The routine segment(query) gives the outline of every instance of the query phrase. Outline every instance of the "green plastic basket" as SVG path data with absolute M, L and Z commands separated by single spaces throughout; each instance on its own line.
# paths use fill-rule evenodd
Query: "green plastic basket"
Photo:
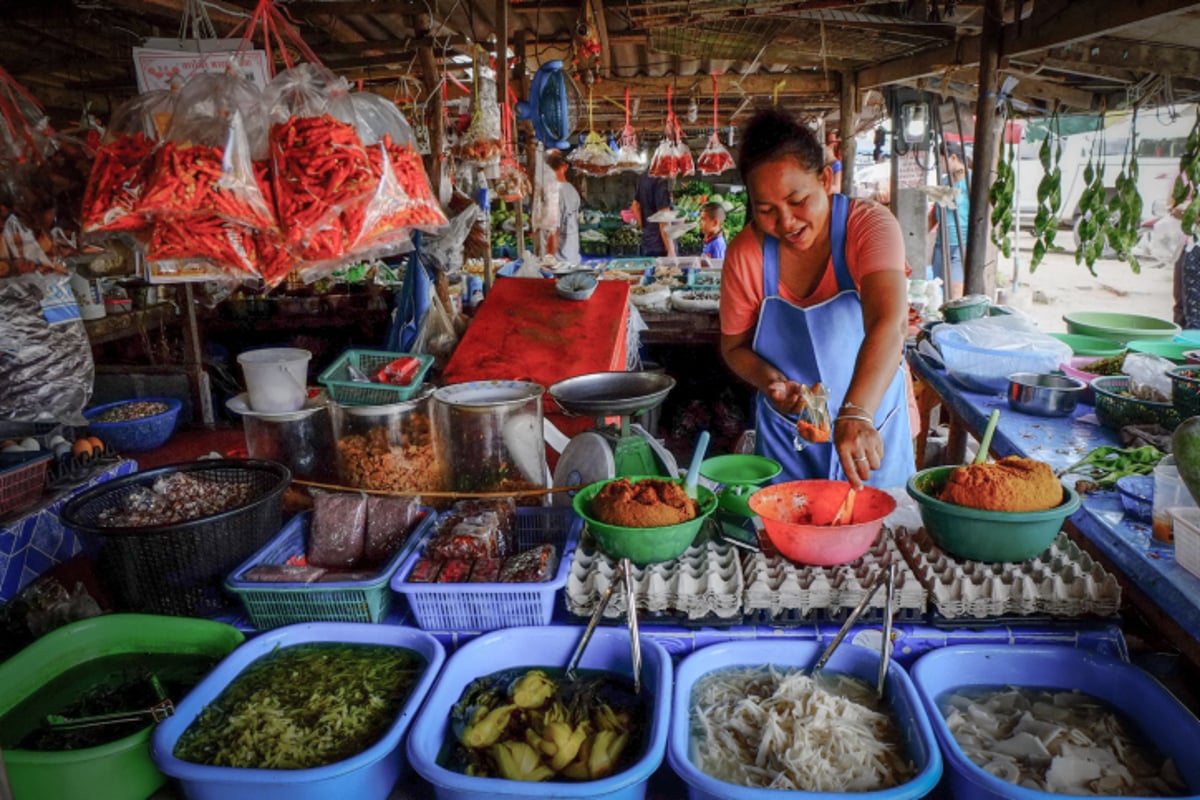
M 318 381 L 327 388 L 331 399 L 344 405 L 385 405 L 412 399 L 421 387 L 425 376 L 435 359 L 431 355 L 357 349 L 348 349 L 318 377 Z M 354 367 L 369 377 L 373 377 L 380 369 L 399 357 L 414 357 L 419 360 L 420 366 L 409 386 L 399 386 L 380 383 L 355 381 L 351 379 L 350 368 Z
M 253 626 L 260 631 L 291 624 L 314 621 L 379 623 L 391 612 L 394 593 L 389 589 L 392 576 L 424 536 L 436 517 L 432 509 L 422 508 L 423 516 L 408 535 L 403 545 L 374 576 L 363 580 L 322 583 L 275 583 L 245 580 L 243 576 L 251 568 L 262 565 L 284 565 L 291 557 L 305 555 L 310 513 L 298 514 L 263 548 L 231 573 L 225 584 L 227 590 L 241 601 Z

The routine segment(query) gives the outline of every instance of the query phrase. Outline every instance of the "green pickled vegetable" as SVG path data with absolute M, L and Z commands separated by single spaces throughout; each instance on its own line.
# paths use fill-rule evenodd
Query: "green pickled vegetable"
M 1062 473 L 1083 475 L 1101 488 L 1111 488 L 1120 477 L 1131 475 L 1151 475 L 1155 467 L 1165 454 L 1151 444 L 1136 448 L 1120 448 L 1113 446 L 1105 446 L 1094 449 L 1081 460 L 1066 468 Z
M 275 650 L 247 666 L 224 691 L 201 712 L 178 740 L 173 754 L 185 761 L 215 766 L 276 769 L 306 769 L 342 761 L 365 750 L 381 738 L 394 721 L 426 663 L 416 652 L 395 646 L 327 643 L 309 643 Z

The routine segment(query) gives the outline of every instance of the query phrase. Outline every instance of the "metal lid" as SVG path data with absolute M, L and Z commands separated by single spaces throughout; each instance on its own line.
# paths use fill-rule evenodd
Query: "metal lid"
M 518 404 L 523 404 L 529 400 L 540 399 L 546 390 L 542 385 L 528 381 L 492 380 L 494 381 L 476 381 L 449 385 L 436 390 L 433 396 L 436 401 L 453 406 L 487 408 Z

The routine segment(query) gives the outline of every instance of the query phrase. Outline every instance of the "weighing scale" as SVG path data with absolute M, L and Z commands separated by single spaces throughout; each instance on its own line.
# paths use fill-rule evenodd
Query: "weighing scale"
M 676 381 L 665 373 L 613 371 L 584 374 L 560 381 L 549 387 L 548 393 L 565 414 L 596 417 L 596 428 L 574 436 L 563 450 L 553 474 L 553 487 L 578 486 L 622 476 L 658 476 L 674 478 L 678 476 L 678 464 L 673 455 L 644 428 L 632 420 L 660 406 Z M 556 493 L 553 498 L 556 505 L 571 505 L 569 493 Z M 607 424 L 606 418 L 620 417 L 619 425 Z

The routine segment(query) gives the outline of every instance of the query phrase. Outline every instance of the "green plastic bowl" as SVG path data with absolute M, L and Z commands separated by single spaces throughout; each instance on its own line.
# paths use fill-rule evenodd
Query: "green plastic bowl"
M 716 496 L 704 486 L 697 486 L 697 501 L 701 510 L 695 519 L 675 525 L 645 528 L 631 528 L 609 524 L 596 520 L 590 513 L 592 500 L 604 486 L 618 478 L 596 482 L 585 487 L 573 497 L 574 510 L 584 521 L 602 551 L 614 559 L 628 558 L 637 566 L 672 560 L 684 553 L 695 539 L 705 520 L 717 507 Z M 666 480 L 660 476 L 624 476 L 634 483 L 647 478 Z
M 1060 505 L 1048 510 L 1033 512 L 1006 512 L 982 510 L 944 502 L 936 498 L 957 466 L 944 466 L 921 470 L 911 477 L 907 484 L 907 492 L 918 503 L 923 523 L 931 538 L 945 551 L 961 558 L 990 563 L 1023 561 L 1036 557 L 1048 548 L 1061 530 L 1063 521 L 1080 507 L 1080 500 L 1076 492 L 1068 487 L 1063 487 L 1064 499 Z
M 1148 316 L 1110 312 L 1085 312 L 1068 313 L 1062 317 L 1067 325 L 1068 333 L 1089 335 L 1115 341 L 1124 344 L 1132 340 L 1159 339 L 1169 341 L 1180 332 L 1179 326 L 1168 320 Z
M 1091 356 L 1099 358 L 1121 355 L 1125 348 L 1118 342 L 1108 339 L 1081 334 L 1061 333 L 1051 333 L 1049 335 L 1067 344 L 1076 356 Z
M 972 295 L 951 301 L 941 306 L 940 311 L 944 320 L 949 323 L 956 323 L 988 316 L 991 305 L 989 298 L 984 295 Z
M 1172 402 L 1157 402 L 1138 399 L 1122 393 L 1128 389 L 1131 380 L 1129 376 L 1116 376 L 1101 376 L 1093 379 L 1091 384 L 1094 392 L 1094 402 L 1097 418 L 1102 426 L 1117 431 L 1128 425 L 1157 424 L 1172 432 L 1183 420 Z
M 75 622 L 49 633 L 0 665 L 0 719 L 58 677 L 80 665 L 108 655 L 142 653 L 189 654 L 223 658 L 245 640 L 243 634 L 229 625 L 208 620 L 134 614 L 112 614 Z M 168 780 L 151 761 L 150 742 L 153 726 L 148 724 L 141 731 L 103 745 L 75 750 L 50 752 L 4 749 L 3 758 L 15 798 L 88 798 L 92 800 L 144 800 Z
M 722 485 L 717 494 L 718 506 L 726 511 L 748 517 L 755 515 L 749 507 L 749 497 L 764 483 L 774 478 L 782 472 L 782 465 L 773 459 L 753 454 L 729 454 L 708 458 L 702 462 L 699 474 L 706 479 Z
M 1152 340 L 1131 340 L 1127 346 L 1130 351 L 1144 353 L 1165 358 L 1179 364 L 1184 364 L 1187 360 L 1186 353 L 1195 349 L 1193 345 L 1168 341 L 1160 339 Z

